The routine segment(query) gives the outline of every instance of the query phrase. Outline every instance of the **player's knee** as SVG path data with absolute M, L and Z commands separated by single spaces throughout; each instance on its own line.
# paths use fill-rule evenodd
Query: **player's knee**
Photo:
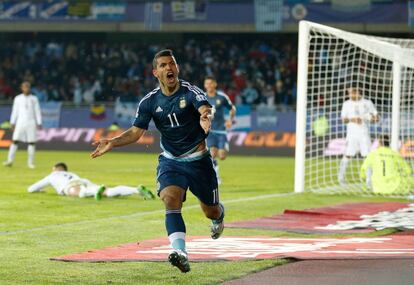
M 210 148 L 210 151 L 212 158 L 216 158 L 217 156 L 217 149 L 215 148 Z
M 180 209 L 182 206 L 182 202 L 180 197 L 176 197 L 175 195 L 165 194 L 166 195 L 161 195 L 161 199 L 167 209 Z

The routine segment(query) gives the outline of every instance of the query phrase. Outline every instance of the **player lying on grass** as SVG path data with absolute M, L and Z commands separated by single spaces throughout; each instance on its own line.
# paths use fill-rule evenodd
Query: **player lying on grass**
M 158 80 L 160 86 L 149 93 L 140 101 L 133 126 L 120 135 L 111 139 L 102 139 L 96 143 L 97 148 L 91 155 L 92 159 L 100 156 L 114 148 L 134 143 L 141 138 L 152 119 L 161 134 L 161 147 L 163 151 L 159 158 L 159 164 L 157 170 L 158 194 L 164 203 L 166 211 L 165 220 L 166 228 L 171 245 L 173 249 L 168 258 L 171 264 L 177 267 L 183 272 L 189 272 L 190 268 L 185 243 L 186 227 L 181 213 L 181 209 L 188 189 L 198 198 L 201 207 L 206 217 L 212 220 L 211 231 L 211 238 L 218 239 L 224 230 L 224 207 L 219 202 L 218 182 L 210 154 L 205 141 L 211 125 L 211 107 L 204 92 L 197 87 L 185 81 L 178 79 L 179 69 L 175 58 L 171 50 L 162 50 L 155 55 L 153 61 L 153 74 Z
M 380 147 L 369 154 L 362 164 L 360 171 L 360 175 L 361 179 L 365 179 L 368 188 L 373 190 L 374 193 L 390 195 L 394 194 L 407 194 L 414 185 L 413 182 L 412 170 L 410 166 L 400 154 L 389 147 L 389 137 L 385 135 L 380 140 Z
M 28 192 L 32 193 L 41 191 L 44 188 L 51 185 L 59 195 L 74 196 L 81 198 L 88 197 L 95 197 L 96 200 L 101 200 L 102 197 L 128 196 L 130 195 L 137 194 L 141 195 L 144 199 L 155 199 L 155 195 L 143 185 L 136 187 L 124 186 L 106 187 L 102 185 L 98 185 L 91 182 L 90 180 L 80 177 L 74 173 L 68 171 L 68 166 L 64 163 L 57 163 L 52 169 L 52 173 L 32 185 L 28 188 Z

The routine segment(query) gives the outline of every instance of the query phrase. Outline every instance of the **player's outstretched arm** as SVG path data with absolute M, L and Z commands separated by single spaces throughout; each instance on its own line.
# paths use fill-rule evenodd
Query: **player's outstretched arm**
M 202 105 L 198 110 L 201 115 L 200 118 L 200 124 L 206 134 L 209 132 L 211 125 L 212 113 L 212 109 L 210 106 L 206 105 Z
M 110 139 L 102 139 L 93 143 L 96 147 L 95 151 L 91 153 L 91 157 L 94 158 L 98 157 L 113 149 L 114 147 L 118 147 L 130 144 L 135 142 L 139 140 L 146 130 L 133 126 L 118 136 Z
M 27 191 L 30 193 L 39 192 L 44 188 L 50 185 L 49 176 L 46 177 L 40 180 L 28 187 Z

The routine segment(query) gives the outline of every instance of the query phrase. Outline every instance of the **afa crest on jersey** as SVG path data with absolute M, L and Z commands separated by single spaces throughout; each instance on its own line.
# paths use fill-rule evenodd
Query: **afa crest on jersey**
M 184 97 L 182 97 L 179 102 L 179 107 L 182 109 L 186 107 L 186 101 Z
M 221 100 L 219 99 L 216 100 L 216 105 L 219 106 L 221 105 Z

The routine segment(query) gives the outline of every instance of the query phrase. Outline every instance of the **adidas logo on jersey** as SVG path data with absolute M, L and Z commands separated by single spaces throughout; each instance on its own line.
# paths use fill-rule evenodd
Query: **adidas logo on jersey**
M 163 110 L 159 105 L 156 110 L 156 113 L 161 112 L 163 112 Z

